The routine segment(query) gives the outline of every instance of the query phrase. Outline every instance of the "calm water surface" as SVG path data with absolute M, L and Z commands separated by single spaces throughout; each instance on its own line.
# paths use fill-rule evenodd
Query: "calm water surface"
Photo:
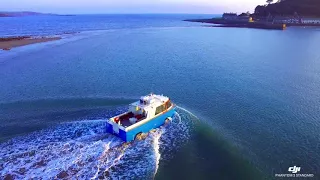
M 163 17 L 159 15 L 151 21 L 149 16 L 129 19 L 126 24 L 120 16 L 108 17 L 108 22 L 120 18 L 113 26 L 101 25 L 94 20 L 80 18 L 75 23 L 76 31 L 104 29 L 108 30 L 84 32 L 59 41 L 35 45 L 14 49 L 10 52 L 0 52 L 0 135 L 1 141 L 0 176 L 11 175 L 16 178 L 41 176 L 52 177 L 77 176 L 81 178 L 117 177 L 128 178 L 137 177 L 166 179 L 272 179 L 275 173 L 287 173 L 288 167 L 296 165 L 301 167 L 301 173 L 312 173 L 319 178 L 320 170 L 320 53 L 319 49 L 320 30 L 316 28 L 290 28 L 285 31 L 275 31 L 235 28 L 214 28 L 180 21 L 184 16 Z M 119 139 L 103 134 L 103 125 L 105 119 L 125 110 L 127 104 L 140 96 L 152 92 L 168 95 L 180 108 L 172 124 L 149 134 L 145 141 L 137 142 L 123 146 Z M 43 32 L 29 29 L 27 34 L 54 34 L 51 26 L 54 22 L 50 22 Z M 86 22 L 96 23 L 93 29 Z M 4 29 L 0 29 L 0 34 L 7 35 Z M 24 21 L 22 17 L 12 24 Z M 56 17 L 55 21 L 67 22 Z M 11 34 L 23 34 L 17 30 Z M 62 32 L 70 29 L 66 28 L 58 30 Z M 93 19 L 102 17 L 93 15 Z M 14 29 L 9 23 L 5 25 Z

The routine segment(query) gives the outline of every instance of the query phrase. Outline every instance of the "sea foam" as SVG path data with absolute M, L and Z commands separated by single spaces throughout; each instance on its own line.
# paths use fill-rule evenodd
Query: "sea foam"
M 62 178 L 91 179 L 97 179 L 101 178 L 108 179 L 131 179 L 136 178 L 151 179 L 155 176 L 162 161 L 169 160 L 173 151 L 178 149 L 183 143 L 187 141 L 190 134 L 190 121 L 186 119 L 188 115 L 176 114 L 171 123 L 165 125 L 146 134 L 145 138 L 141 140 L 136 140 L 129 143 L 125 143 L 118 137 L 105 133 L 105 119 L 89 120 L 84 120 L 62 123 L 56 126 L 15 138 L 0 144 L 0 178 L 11 177 L 15 179 L 36 179 L 41 178 L 45 179 Z

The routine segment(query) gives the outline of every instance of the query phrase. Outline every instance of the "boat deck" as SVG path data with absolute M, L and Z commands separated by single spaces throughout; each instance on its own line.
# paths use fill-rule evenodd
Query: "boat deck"
M 138 114 L 139 115 L 135 115 L 131 112 L 128 112 L 128 113 L 121 116 L 119 118 L 121 126 L 125 127 L 126 128 L 134 124 L 136 124 L 134 123 L 132 124 L 129 119 L 135 117 L 137 119 L 136 123 L 139 122 L 144 119 L 146 118 L 142 115 Z

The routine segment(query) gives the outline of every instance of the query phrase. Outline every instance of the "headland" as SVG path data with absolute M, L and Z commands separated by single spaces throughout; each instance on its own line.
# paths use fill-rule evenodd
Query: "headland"
M 268 5 L 259 5 L 255 8 L 255 12 L 251 15 L 249 12 L 238 15 L 237 13 L 224 13 L 221 18 L 203 19 L 189 19 L 184 21 L 198 22 L 216 24 L 218 24 L 218 27 L 244 27 L 251 28 L 270 29 L 274 29 L 283 30 L 290 26 L 320 26 L 320 5 L 319 1 L 315 0 L 307 0 L 309 3 L 303 2 L 300 0 L 279 0 L 275 3 L 271 3 L 274 1 L 270 0 Z
M 28 11 L 0 11 L 0 18 L 3 17 L 17 17 L 34 16 L 74 16 L 72 15 L 64 15 L 49 13 L 44 13 Z

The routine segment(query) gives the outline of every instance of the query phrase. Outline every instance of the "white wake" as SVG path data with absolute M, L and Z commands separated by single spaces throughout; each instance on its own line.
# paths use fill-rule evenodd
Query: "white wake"
M 188 139 L 190 126 L 179 114 L 176 114 L 172 122 L 153 131 L 149 132 L 145 139 L 134 141 L 130 143 L 125 143 L 120 139 L 114 136 L 105 133 L 105 120 L 101 119 L 95 120 L 86 120 L 63 123 L 51 128 L 46 129 L 23 136 L 12 139 L 4 143 L 0 144 L 0 179 L 2 179 L 10 177 L 14 179 L 53 179 L 57 178 L 96 179 L 130 179 L 134 178 L 143 179 L 153 179 L 161 166 L 161 161 L 170 159 L 172 152 L 178 148 Z

